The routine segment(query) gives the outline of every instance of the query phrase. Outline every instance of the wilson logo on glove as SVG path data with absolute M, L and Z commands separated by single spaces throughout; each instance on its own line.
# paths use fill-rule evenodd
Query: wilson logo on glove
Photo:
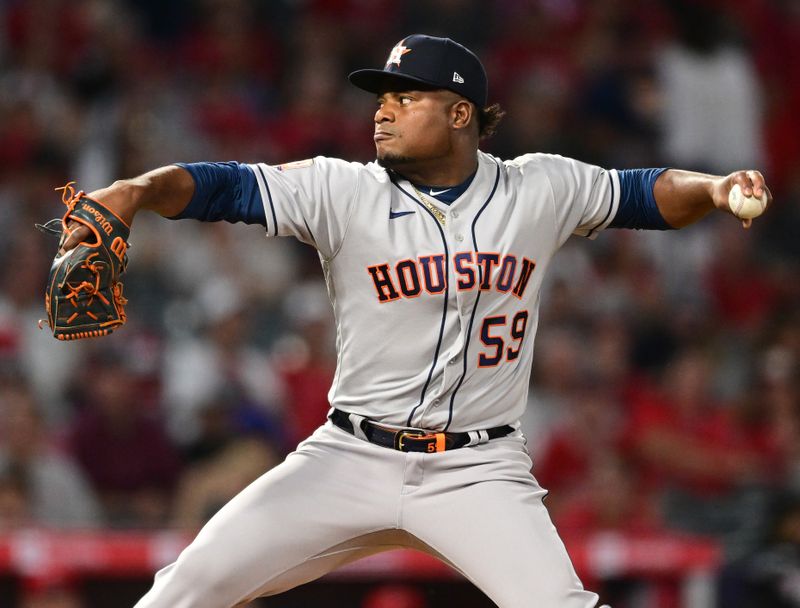
M 46 233 L 59 236 L 59 252 L 52 263 L 45 295 L 46 320 L 40 320 L 40 328 L 45 321 L 59 340 L 72 340 L 106 335 L 126 322 L 124 307 L 127 301 L 123 296 L 119 278 L 126 268 L 129 231 L 128 225 L 101 203 L 86 197 L 83 191 L 75 191 L 71 182 L 62 188 L 62 202 L 68 207 L 65 216 L 36 227 Z M 91 236 L 61 255 L 62 247 L 73 233 L 75 228 L 73 222 L 89 228 Z

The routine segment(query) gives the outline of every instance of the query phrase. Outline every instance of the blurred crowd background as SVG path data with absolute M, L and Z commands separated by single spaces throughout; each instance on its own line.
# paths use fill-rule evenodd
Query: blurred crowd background
M 482 147 L 503 159 L 529 152 L 559 153 L 611 168 L 669 166 L 724 174 L 740 168 L 761 167 L 775 196 L 774 208 L 747 232 L 731 217 L 717 214 L 679 233 L 608 231 L 592 243 L 575 236 L 555 258 L 544 295 L 525 427 L 538 480 L 551 491 L 547 503 L 559 530 L 673 531 L 715 537 L 725 548 L 722 594 L 732 594 L 725 606 L 800 606 L 799 585 L 783 584 L 800 573 L 800 477 L 800 280 L 800 4 L 792 0 L 663 1 L 563 0 L 2 0 L 0 12 L 0 531 L 28 526 L 137 528 L 198 527 L 243 486 L 272 466 L 324 420 L 335 359 L 333 321 L 315 251 L 288 239 L 267 240 L 259 227 L 173 222 L 141 214 L 134 225 L 125 290 L 130 300 L 127 327 L 103 340 L 62 345 L 37 328 L 54 241 L 32 226 L 63 212 L 55 188 L 73 179 L 87 191 L 171 162 L 209 160 L 279 163 L 319 155 L 371 161 L 373 98 L 346 83 L 350 69 L 382 65 L 395 42 L 409 33 L 445 34 L 476 50 L 490 76 L 490 97 L 509 112 L 496 135 Z

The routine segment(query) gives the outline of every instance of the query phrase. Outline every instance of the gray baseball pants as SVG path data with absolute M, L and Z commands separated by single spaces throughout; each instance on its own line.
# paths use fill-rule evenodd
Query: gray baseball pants
M 204 527 L 176 561 L 158 572 L 152 588 L 134 608 L 225 608 L 240 605 L 258 597 L 277 594 L 317 578 L 349 562 L 385 550 L 408 547 L 432 554 L 462 573 L 501 608 L 593 608 L 598 595 L 584 590 L 543 504 L 544 491 L 530 474 L 531 462 L 520 434 L 492 440 L 485 444 L 432 454 L 401 452 L 367 443 L 327 423 L 305 441 L 280 465 L 263 475 L 223 507 Z

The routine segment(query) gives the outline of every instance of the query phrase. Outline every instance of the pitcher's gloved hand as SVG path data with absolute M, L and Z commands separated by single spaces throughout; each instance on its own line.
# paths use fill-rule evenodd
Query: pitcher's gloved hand
M 118 282 L 127 265 L 129 226 L 100 202 L 86 197 L 83 191 L 76 192 L 71 182 L 62 188 L 62 201 L 68 208 L 63 218 L 51 220 L 43 225 L 36 225 L 40 230 L 60 237 L 58 251 L 52 264 L 45 295 L 46 321 L 58 340 L 70 340 L 107 335 L 126 322 L 124 306 L 127 302 L 122 293 L 122 283 Z

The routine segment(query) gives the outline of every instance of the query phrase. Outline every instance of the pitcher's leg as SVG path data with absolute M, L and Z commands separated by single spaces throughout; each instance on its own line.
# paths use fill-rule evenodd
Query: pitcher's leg
M 372 446 L 334 428 L 324 427 L 318 431 L 284 462 L 254 482 L 217 513 L 176 561 L 158 573 L 152 589 L 141 599 L 135 608 L 226 608 L 259 596 L 277 593 L 317 577 L 350 558 L 346 551 L 363 550 L 364 546 L 347 547 L 347 541 L 396 525 L 397 489 L 402 478 L 403 464 L 402 454 Z M 362 495 L 354 494 L 365 476 L 373 481 Z
M 531 462 L 522 448 L 521 440 L 501 439 L 490 445 L 425 456 L 425 484 L 404 499 L 402 527 L 440 553 L 483 591 L 501 608 L 594 608 L 599 596 L 584 589 L 542 502 L 545 493 L 529 473 Z

